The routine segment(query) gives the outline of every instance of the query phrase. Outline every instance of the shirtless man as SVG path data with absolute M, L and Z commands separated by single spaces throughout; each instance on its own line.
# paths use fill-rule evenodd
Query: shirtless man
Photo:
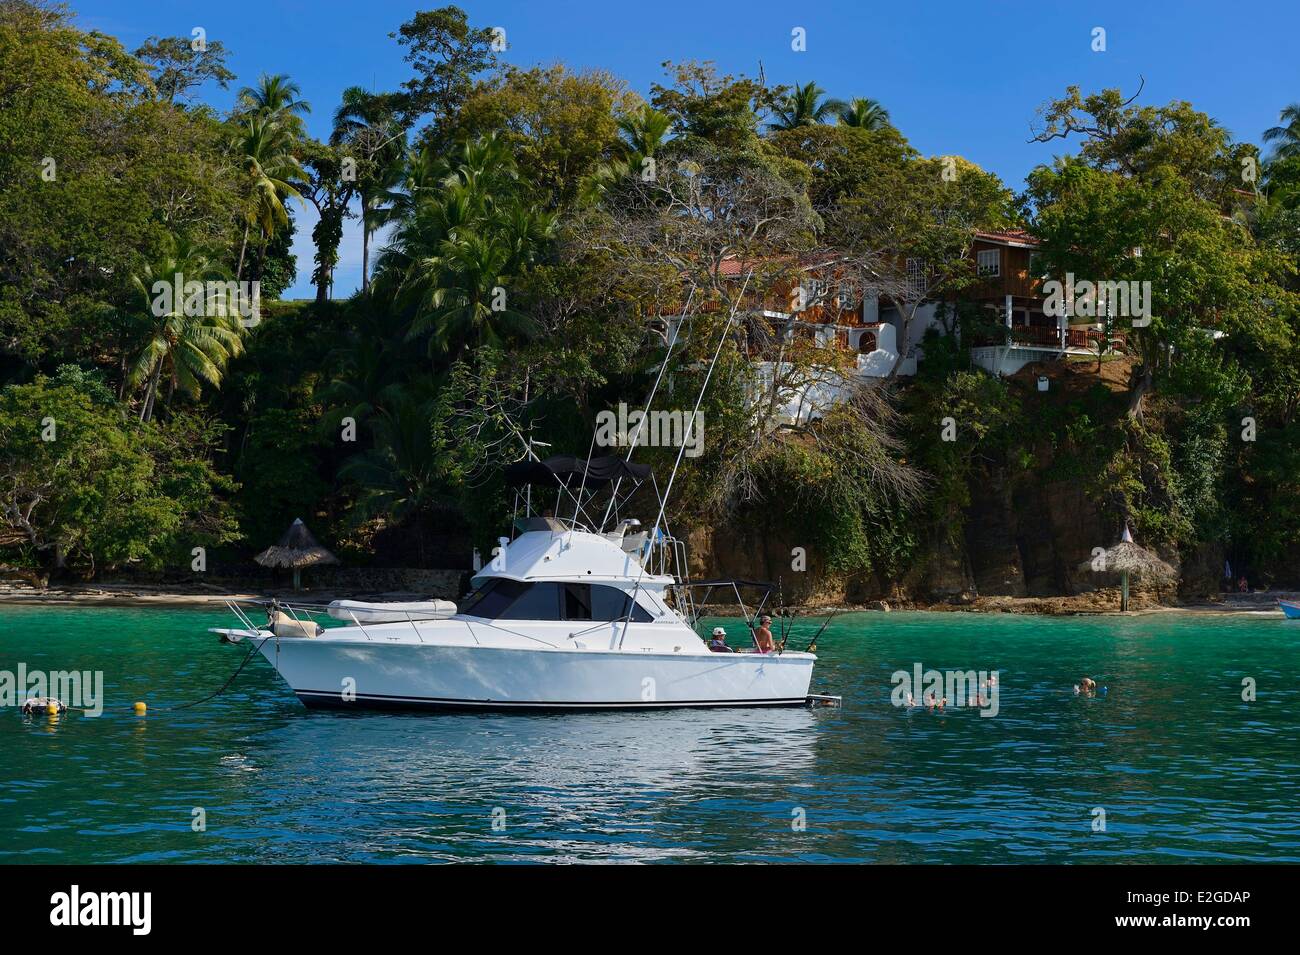
M 755 631 L 755 636 L 758 652 L 763 653 L 773 652 L 775 649 L 775 642 L 770 628 L 771 620 L 770 616 L 765 615 L 760 618 L 760 625 Z

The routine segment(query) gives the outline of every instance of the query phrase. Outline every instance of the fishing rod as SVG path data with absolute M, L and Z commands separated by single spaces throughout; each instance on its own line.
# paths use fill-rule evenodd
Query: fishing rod
M 833 611 L 827 618 L 808 645 L 805 652 L 816 652 L 817 641 L 825 630 L 831 621 L 843 611 Z
M 722 350 L 753 273 L 752 267 L 746 275 L 721 334 L 712 360 L 707 368 L 703 382 L 690 417 L 684 427 L 683 439 L 661 501 L 659 511 L 655 519 L 649 540 L 652 544 L 658 539 L 667 504 L 701 405 Z M 631 617 L 631 602 L 629 606 L 617 646 L 622 649 Z M 633 602 L 639 591 L 646 567 L 643 563 L 632 593 Z

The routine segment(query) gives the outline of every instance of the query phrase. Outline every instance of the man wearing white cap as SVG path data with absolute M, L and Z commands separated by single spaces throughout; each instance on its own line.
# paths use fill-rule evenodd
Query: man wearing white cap
M 726 644 L 726 632 L 724 628 L 719 626 L 714 628 L 712 632 L 712 638 L 709 643 L 709 649 L 714 652 L 736 652 Z

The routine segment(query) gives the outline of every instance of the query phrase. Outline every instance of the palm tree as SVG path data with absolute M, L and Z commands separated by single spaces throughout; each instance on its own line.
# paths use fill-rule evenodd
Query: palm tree
M 394 524 L 401 524 L 438 506 L 440 489 L 443 485 L 437 446 L 430 421 L 437 413 L 437 397 L 430 378 L 418 378 L 404 386 L 393 386 L 387 391 L 384 405 L 375 409 L 367 424 L 373 438 L 373 446 L 349 458 L 339 469 L 340 477 L 356 481 L 360 489 L 353 516 L 358 522 L 381 517 Z M 423 561 L 425 522 L 415 522 Z
M 775 120 L 767 125 L 770 130 L 779 131 L 814 125 L 827 121 L 828 117 L 834 117 L 843 107 L 844 103 L 835 99 L 820 99 L 825 91 L 811 81 L 802 85 L 796 84 L 794 91 L 786 95 L 774 111 Z
M 249 114 L 241 123 L 235 146 L 239 165 L 250 193 L 250 199 L 245 211 L 245 225 L 236 274 L 241 279 L 250 228 L 255 225 L 259 227 L 264 241 L 274 234 L 277 227 L 288 224 L 288 215 L 283 200 L 289 198 L 305 201 L 292 183 L 306 178 L 306 173 L 293 152 L 294 144 L 285 127 L 275 120 Z
M 628 159 L 636 166 L 645 158 L 653 157 L 666 142 L 672 125 L 672 119 L 669 114 L 655 109 L 648 104 L 643 104 L 637 109 L 629 112 L 618 119 L 618 128 L 624 139 L 624 146 Z
M 428 337 L 430 355 L 453 352 L 470 343 L 494 343 L 513 336 L 527 336 L 533 332 L 533 322 L 504 291 L 534 264 L 554 233 L 555 215 L 520 203 L 515 185 L 517 174 L 512 156 L 494 136 L 463 145 L 437 191 L 427 190 L 414 199 L 412 211 L 398 224 L 376 267 L 375 292 L 411 314 L 407 340 Z
M 527 315 L 511 306 L 509 298 L 502 294 L 511 276 L 511 248 L 494 236 L 473 232 L 459 236 L 444 244 L 440 261 L 439 283 L 412 324 L 408 337 L 415 338 L 430 334 L 431 348 L 444 353 L 453 351 L 455 344 L 497 344 L 510 336 L 529 337 L 534 326 Z
M 1288 105 L 1280 111 L 1279 119 L 1280 125 L 1269 128 L 1263 134 L 1263 141 L 1276 144 L 1271 159 L 1283 159 L 1300 156 L 1300 102 Z
M 859 97 L 841 105 L 837 112 L 837 124 L 874 131 L 890 126 L 889 113 L 879 102 L 871 98 Z
M 261 118 L 280 122 L 295 138 L 302 138 L 305 134 L 302 117 L 311 111 L 308 103 L 300 98 L 302 89 L 285 74 L 268 75 L 262 73 L 256 87 L 245 87 L 240 90 L 237 99 L 239 111 L 251 113 Z
M 363 237 L 362 290 L 369 293 L 369 247 L 371 235 L 384 223 L 387 204 L 392 192 L 402 181 L 404 169 L 405 131 L 397 121 L 389 98 L 369 93 L 362 87 L 352 86 L 344 91 L 341 104 L 335 113 L 333 131 L 330 142 L 334 145 L 346 144 L 354 153 L 352 158 L 357 161 L 357 191 L 360 198 Z
M 643 103 L 640 107 L 620 117 L 617 122 L 622 138 L 618 140 L 618 151 L 612 159 L 601 164 L 580 183 L 578 199 L 583 204 L 592 204 L 604 197 L 615 184 L 626 181 L 630 177 L 643 175 L 647 168 L 646 160 L 654 157 L 666 144 L 672 125 L 672 117 Z
M 133 387 L 145 386 L 139 421 L 150 421 L 154 413 L 159 386 L 165 377 L 173 392 L 178 389 L 196 398 L 204 385 L 219 386 L 227 362 L 242 350 L 242 332 L 237 313 L 223 294 L 212 294 L 206 283 L 228 279 L 228 273 L 208 251 L 181 238 L 165 236 L 158 256 L 130 278 L 135 294 L 135 307 L 128 317 L 136 332 L 137 344 L 126 380 Z M 203 292 L 195 296 L 170 294 L 168 290 L 156 288 L 158 282 L 173 290 L 176 281 L 205 283 Z

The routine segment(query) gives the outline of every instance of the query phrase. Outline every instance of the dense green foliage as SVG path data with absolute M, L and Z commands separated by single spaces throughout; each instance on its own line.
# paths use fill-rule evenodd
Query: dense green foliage
M 1022 195 L 961 157 L 923 157 L 874 99 L 829 100 L 813 80 L 788 89 L 717 73 L 710 63 L 672 63 L 644 101 L 606 71 L 498 65 L 493 34 L 453 7 L 417 13 L 394 34 L 412 75 L 395 91 L 342 90 L 325 142 L 307 135 L 310 109 L 290 77 L 267 71 L 221 116 L 199 100 L 205 84 L 231 83 L 224 47 L 155 36 L 132 55 L 110 37 L 76 28 L 68 12 L 19 0 L 0 0 L 0 562 L 91 572 L 126 565 L 184 567 L 199 545 L 242 560 L 299 516 L 352 560 L 464 561 L 468 542 L 490 547 L 515 504 L 498 472 L 533 446 L 584 454 L 599 411 L 643 405 L 662 376 L 654 409 L 688 411 L 714 358 L 702 455 L 686 459 L 668 516 L 675 525 L 751 526 L 802 541 L 830 572 L 898 581 L 939 545 L 961 546 L 975 491 L 995 479 L 1017 486 L 1063 482 L 1083 489 L 1115 531 L 1127 520 L 1142 538 L 1187 556 L 1214 547 L 1257 576 L 1295 579 L 1300 543 L 1300 165 L 1295 105 L 1285 108 L 1265 156 L 1186 103 L 1134 107 L 1113 90 L 1087 97 L 1074 88 L 1042 109 L 1041 140 L 1078 143 L 1077 152 L 1034 170 Z M 1045 396 L 972 367 L 968 342 L 997 328 L 968 295 L 979 283 L 968 252 L 975 230 L 1016 226 L 1040 236 L 1043 272 L 1152 282 L 1154 311 L 1147 327 L 1119 319 L 1129 350 L 1073 367 L 1096 382 Z M 903 342 L 921 300 L 905 263 L 925 262 L 929 299 L 943 299 L 940 328 L 928 332 L 917 376 L 862 389 L 811 421 L 781 412 L 790 394 L 853 360 L 744 306 L 787 292 L 811 256 L 899 307 Z M 252 321 L 209 292 L 158 307 L 155 283 L 178 273 L 196 281 L 258 281 L 262 309 Z M 314 206 L 313 303 L 274 301 L 293 281 L 294 214 Z M 362 291 L 342 302 L 331 292 L 347 219 L 364 238 Z M 636 457 L 670 471 L 676 448 L 643 447 Z M 742 263 L 743 281 L 720 276 L 723 262 Z M 1130 380 L 1102 374 L 1117 360 Z

